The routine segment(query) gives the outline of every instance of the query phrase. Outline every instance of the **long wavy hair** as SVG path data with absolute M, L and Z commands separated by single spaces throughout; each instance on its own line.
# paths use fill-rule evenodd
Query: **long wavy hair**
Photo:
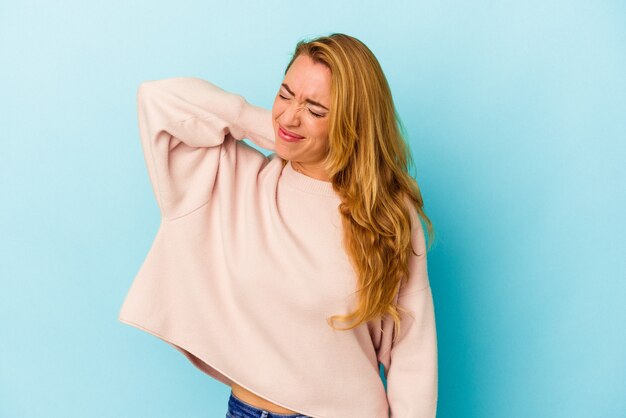
M 394 302 L 399 289 L 408 281 L 409 272 L 408 267 L 410 257 L 417 254 L 412 247 L 411 216 L 409 212 L 413 206 L 426 225 L 429 239 L 426 251 L 430 249 L 435 235 L 432 223 L 425 213 L 423 200 L 417 182 L 407 171 L 415 165 L 405 139 L 405 129 L 396 111 L 389 86 L 378 60 L 367 46 L 358 39 L 342 33 L 335 33 L 307 41 L 302 39 L 297 43 L 291 59 L 285 70 L 285 75 L 299 54 L 306 54 L 315 62 L 327 66 L 331 72 L 331 105 L 329 123 L 329 151 L 323 164 L 335 190 L 342 199 L 339 206 L 344 231 L 343 244 L 357 275 L 358 304 L 355 310 L 347 315 L 334 315 L 326 319 L 333 329 L 349 330 L 373 319 L 390 314 L 399 335 L 401 307 Z M 352 323 L 344 328 L 338 328 L 332 323 L 336 320 Z

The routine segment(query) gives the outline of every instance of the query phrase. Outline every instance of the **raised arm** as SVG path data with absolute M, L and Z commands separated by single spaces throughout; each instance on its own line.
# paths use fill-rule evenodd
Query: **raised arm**
M 234 145 L 235 140 L 249 139 L 262 148 L 274 151 L 274 135 L 271 120 L 271 111 L 248 103 L 243 96 L 228 92 L 205 80 L 193 77 L 179 77 L 145 82 L 140 85 L 137 92 L 138 123 L 144 156 L 154 193 L 163 219 L 170 220 L 186 215 L 209 202 L 222 156 Z

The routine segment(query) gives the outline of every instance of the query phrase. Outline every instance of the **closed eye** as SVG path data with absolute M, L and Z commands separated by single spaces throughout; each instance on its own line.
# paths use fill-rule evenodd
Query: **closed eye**
M 314 112 L 309 109 L 308 109 L 311 114 L 317 118 L 320 118 L 326 116 Z M 279 97 L 285 100 L 289 99 L 288 98 L 280 94 L 279 93 Z

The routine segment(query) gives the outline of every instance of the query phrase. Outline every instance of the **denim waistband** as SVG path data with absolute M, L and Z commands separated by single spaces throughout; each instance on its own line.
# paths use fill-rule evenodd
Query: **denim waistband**
M 310 417 L 299 413 L 291 414 L 282 414 L 261 409 L 249 404 L 238 398 L 231 391 L 228 403 L 228 410 L 226 418 L 312 418 Z

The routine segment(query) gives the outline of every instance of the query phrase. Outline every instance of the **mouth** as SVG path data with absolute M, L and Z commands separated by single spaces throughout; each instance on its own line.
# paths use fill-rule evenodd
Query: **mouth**
M 304 138 L 304 137 L 284 129 L 283 127 L 279 125 L 279 134 L 281 138 L 287 141 L 293 142 L 298 141 Z

